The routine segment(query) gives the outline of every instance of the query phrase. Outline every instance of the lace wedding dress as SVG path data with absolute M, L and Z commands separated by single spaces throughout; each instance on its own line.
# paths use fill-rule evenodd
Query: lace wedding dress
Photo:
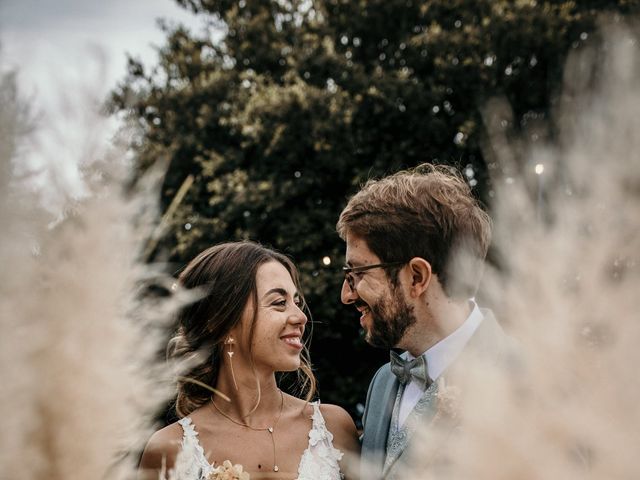
M 313 402 L 312 428 L 309 432 L 309 443 L 300 460 L 297 480 L 339 480 L 343 477 L 340 471 L 338 462 L 344 454 L 332 445 L 333 436 L 326 427 L 325 422 L 320 410 L 319 402 Z M 208 461 L 205 456 L 203 447 L 199 444 L 198 435 L 189 416 L 178 421 L 183 429 L 182 449 L 177 458 L 174 467 L 169 476 L 169 480 L 205 480 L 214 468 Z

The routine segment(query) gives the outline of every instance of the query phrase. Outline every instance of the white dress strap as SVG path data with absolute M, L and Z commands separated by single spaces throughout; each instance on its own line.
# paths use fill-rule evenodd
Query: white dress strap
M 343 477 L 340 471 L 339 461 L 343 458 L 343 453 L 333 446 L 333 435 L 326 427 L 325 421 L 320 410 L 320 401 L 311 403 L 313 409 L 312 422 L 312 426 L 309 432 L 309 443 L 301 458 L 298 471 L 298 480 L 339 480 Z
M 176 459 L 173 471 L 173 476 L 169 478 L 184 479 L 206 479 L 213 469 L 205 456 L 203 447 L 199 444 L 198 434 L 193 425 L 192 421 L 189 417 L 185 417 L 177 421 L 183 429 L 182 447 Z

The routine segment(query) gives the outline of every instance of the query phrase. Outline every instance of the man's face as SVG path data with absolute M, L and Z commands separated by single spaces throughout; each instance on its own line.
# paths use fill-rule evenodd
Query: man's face
M 365 332 L 365 340 L 373 346 L 383 348 L 392 348 L 398 346 L 408 328 L 417 321 L 412 307 L 405 299 L 403 286 L 401 280 L 394 285 L 389 278 L 383 266 L 361 272 L 349 274 L 351 279 L 344 278 L 341 294 L 341 301 L 346 304 L 353 304 L 361 314 L 360 323 Z M 365 240 L 353 234 L 347 234 L 346 262 L 348 267 L 362 267 L 381 263 L 380 258 L 370 250 Z

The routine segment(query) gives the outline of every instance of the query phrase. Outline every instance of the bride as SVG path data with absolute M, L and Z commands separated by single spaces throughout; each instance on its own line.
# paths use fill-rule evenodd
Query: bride
M 347 412 L 338 406 L 310 402 L 315 393 L 315 379 L 311 370 L 303 340 L 307 321 L 296 268 L 287 257 L 253 242 L 236 242 L 218 245 L 207 249 L 190 262 L 179 278 L 180 285 L 187 289 L 200 289 L 202 294 L 197 301 L 183 308 L 179 316 L 179 330 L 169 346 L 175 357 L 205 359 L 178 382 L 176 410 L 181 420 L 156 432 L 148 442 L 140 462 L 142 478 L 157 479 L 166 467 L 170 478 L 208 479 L 224 464 L 239 464 L 252 480 L 263 479 L 336 480 L 341 479 L 340 462 L 344 452 L 357 453 L 359 449 L 355 425 Z M 278 388 L 275 372 L 297 371 L 302 390 L 307 392 L 304 399 L 286 394 Z

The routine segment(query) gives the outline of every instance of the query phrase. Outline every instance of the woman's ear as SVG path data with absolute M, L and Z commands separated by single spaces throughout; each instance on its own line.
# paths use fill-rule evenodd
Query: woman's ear
M 432 277 L 431 264 L 421 257 L 414 257 L 409 262 L 411 278 L 411 295 L 417 298 L 421 296 L 429 287 Z

